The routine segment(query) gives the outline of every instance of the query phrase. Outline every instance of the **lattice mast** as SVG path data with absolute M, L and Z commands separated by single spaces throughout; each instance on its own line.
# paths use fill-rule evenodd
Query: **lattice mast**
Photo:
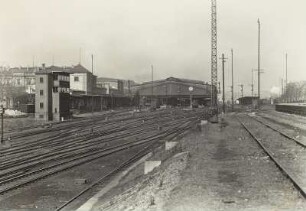
M 217 105 L 217 89 L 218 79 L 217 60 L 218 62 L 217 53 L 217 15 L 216 4 L 216 0 L 211 0 L 212 5 L 211 6 L 211 83 L 212 87 L 211 94 L 211 105 L 212 107 L 216 107 Z

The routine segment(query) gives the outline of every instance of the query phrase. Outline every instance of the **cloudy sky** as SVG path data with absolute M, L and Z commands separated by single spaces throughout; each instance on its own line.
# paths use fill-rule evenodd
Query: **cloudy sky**
M 34 57 L 35 66 L 42 63 L 68 66 L 79 63 L 81 54 L 81 63 L 90 70 L 92 53 L 94 57 L 94 72 L 99 76 L 133 79 L 137 81 L 145 81 L 150 80 L 150 65 L 154 64 L 154 78 L 161 79 L 170 76 L 210 81 L 210 0 L 204 0 L 47 0 L 0 0 L 0 65 L 19 66 L 32 66 Z M 218 8 L 218 55 L 224 53 L 229 59 L 225 65 L 227 89 L 230 85 L 230 49 L 234 48 L 235 90 L 239 91 L 238 84 L 244 84 L 245 95 L 250 93 L 251 75 L 251 70 L 257 67 L 257 18 L 261 19 L 262 43 L 262 67 L 264 71 L 262 78 L 262 89 L 267 92 L 273 88 L 280 86 L 280 80 L 285 76 L 285 53 L 288 52 L 288 81 L 306 80 L 306 0 L 217 0 Z M 221 79 L 221 63 L 218 63 L 219 79 Z

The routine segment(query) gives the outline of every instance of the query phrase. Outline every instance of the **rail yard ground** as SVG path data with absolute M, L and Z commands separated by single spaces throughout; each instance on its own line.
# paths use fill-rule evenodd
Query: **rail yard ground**
M 110 211 L 145 210 L 155 211 L 160 210 L 299 210 L 306 210 L 306 169 L 305 165 L 306 155 L 306 117 L 277 112 L 272 109 L 264 109 L 260 111 L 248 111 L 241 109 L 237 112 L 229 112 L 216 124 L 210 123 L 207 109 L 165 109 L 157 111 L 140 111 L 122 110 L 84 115 L 69 122 L 33 127 L 23 127 L 19 130 L 15 129 L 6 131 L 11 138 L 10 142 L 0 148 L 1 157 L 0 172 L 0 210 L 106 210 Z M 144 175 L 144 160 L 161 161 L 161 165 Z M 174 141 L 178 143 L 173 149 L 166 151 L 164 145 L 166 141 Z

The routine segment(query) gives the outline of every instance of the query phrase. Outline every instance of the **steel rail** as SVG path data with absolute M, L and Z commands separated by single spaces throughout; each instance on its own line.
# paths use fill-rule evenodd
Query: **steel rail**
M 0 167 L 1 170 L 8 168 L 7 166 L 11 163 L 15 165 L 17 161 L 18 165 L 19 165 L 23 163 L 27 163 L 30 161 L 34 162 L 32 161 L 38 160 L 40 164 L 44 158 L 51 157 L 55 155 L 59 155 L 59 156 L 66 152 L 78 150 L 80 150 L 93 149 L 89 147 L 97 147 L 97 145 L 95 144 L 101 145 L 111 141 L 116 141 L 113 139 L 117 139 L 125 137 L 131 138 L 140 134 L 147 130 L 154 129 L 152 128 L 156 127 L 151 124 L 148 128 L 148 125 L 144 128 L 139 129 L 139 125 L 133 126 L 127 128 L 129 129 L 133 128 L 133 130 L 128 132 L 124 131 L 118 131 L 115 136 L 99 138 L 95 140 L 91 138 L 90 139 L 85 141 L 82 139 L 78 141 L 75 140 L 69 141 L 71 143 L 61 144 L 63 145 L 58 145 L 54 148 L 50 149 L 50 152 L 46 154 L 40 154 L 29 157 L 22 157 L 17 159 L 9 160 L 9 162 L 4 162 Z M 181 119 L 176 120 L 180 122 Z M 165 127 L 167 124 L 162 125 Z M 20 163 L 18 160 L 20 160 L 21 159 Z
M 256 137 L 254 133 L 252 133 L 250 129 L 237 117 L 236 117 L 237 119 L 243 127 L 248 133 L 257 143 L 263 150 L 274 163 L 280 170 L 292 183 L 296 189 L 300 192 L 302 196 L 306 199 L 306 187 L 303 187 L 302 183 L 293 173 L 289 173 L 289 172 L 274 156 L 272 152 L 263 145 L 260 138 Z
M 257 118 L 253 117 L 251 117 L 251 118 L 260 123 L 276 132 L 278 132 L 278 133 L 286 138 L 291 140 L 295 142 L 299 145 L 305 148 L 306 148 L 306 145 L 301 142 L 293 137 L 292 137 L 281 131 L 266 123 L 262 121 Z
M 120 146 L 118 146 L 112 147 L 114 151 L 108 152 L 106 152 L 106 154 L 94 156 L 93 158 L 89 158 L 76 163 L 69 164 L 69 165 L 62 168 L 56 169 L 43 175 L 34 178 L 30 178 L 30 179 L 26 181 L 16 185 L 11 186 L 13 187 L 8 187 L 0 191 L 0 194 L 3 194 L 23 186 L 36 181 L 57 173 L 58 173 L 71 168 L 91 161 L 119 151 L 143 144 L 148 143 L 157 139 L 168 136 L 169 134 L 173 133 L 178 130 L 173 130 L 175 131 L 167 131 L 166 130 L 164 134 L 156 134 L 156 136 L 151 138 L 133 143 L 127 143 Z M 25 174 L 25 176 L 30 176 L 31 175 L 35 173 L 45 171 L 51 168 L 47 167 L 46 168 L 40 169 L 34 172 L 30 172 Z M 19 179 L 23 177 L 24 177 L 23 174 L 22 176 L 18 176 L 15 178 Z M 11 180 L 9 181 L 3 181 L 4 183 L 11 182 Z M 61 164 L 57 164 L 57 166 L 63 165 Z M 81 158 L 77 158 L 75 159 L 79 159 Z M 117 148 L 120 147 L 119 149 Z
M 71 204 L 71 203 L 90 190 L 99 184 L 104 183 L 106 179 L 121 171 L 121 170 L 130 165 L 134 162 L 145 156 L 148 152 L 147 153 L 148 148 L 154 145 L 156 143 L 154 142 L 152 143 L 151 143 L 142 150 L 141 151 L 136 153 L 136 154 L 113 170 L 106 175 L 105 175 L 97 180 L 92 184 L 91 185 L 80 192 L 73 197 L 55 210 L 55 211 L 59 211 Z M 183 133 L 187 130 L 191 128 L 189 127 L 182 129 L 181 133 Z M 175 137 L 180 135 L 180 132 L 173 137 L 171 138 L 173 139 Z M 178 132 L 178 131 L 179 130 L 175 131 Z
M 140 134 L 144 134 L 142 133 L 147 130 L 153 129 L 152 125 L 151 127 L 142 128 L 139 130 L 130 131 L 129 133 L 125 133 L 118 136 L 112 137 L 108 139 L 102 138 L 104 139 L 99 139 L 94 141 L 90 140 L 86 140 L 85 146 L 79 146 L 79 144 L 76 146 L 72 148 L 65 148 L 68 146 L 60 147 L 64 149 L 62 150 L 64 151 L 59 151 L 60 149 L 55 150 L 55 152 L 51 152 L 45 155 L 38 154 L 40 155 L 37 156 L 33 156 L 32 159 L 28 158 L 25 161 L 24 158 L 22 163 L 18 162 L 17 165 L 15 161 L 11 162 L 11 166 L 6 165 L 1 168 L 3 170 L 4 167 L 7 167 L 4 169 L 12 168 L 15 166 L 19 166 L 24 163 L 25 164 L 29 163 L 30 160 L 33 163 L 14 170 L 1 173 L 0 172 L 0 177 L 14 172 L 18 170 L 19 171 L 23 169 L 28 169 L 28 167 L 37 166 L 35 165 L 43 164 L 43 162 L 49 162 L 55 159 L 57 160 L 60 158 L 62 159 L 63 156 L 73 157 L 74 156 L 80 156 L 82 152 L 83 153 L 87 153 L 100 150 L 103 146 L 104 148 L 106 143 L 114 141 L 118 141 L 119 139 L 124 137 L 130 139 Z M 153 135 L 149 135 L 149 133 L 144 137 L 140 137 L 143 138 L 148 138 L 151 136 L 156 136 L 156 134 L 154 131 Z M 175 124 L 171 126 L 174 126 L 178 125 L 182 122 L 178 122 Z M 42 159 L 50 157 L 52 158 L 45 160 Z M 72 152 L 72 154 L 67 154 L 65 153 L 70 153 L 68 152 Z M 98 145 L 102 145 L 98 148 L 97 147 Z M 148 131 L 148 132 L 152 133 L 152 131 Z M 34 162 L 36 160 L 38 162 Z

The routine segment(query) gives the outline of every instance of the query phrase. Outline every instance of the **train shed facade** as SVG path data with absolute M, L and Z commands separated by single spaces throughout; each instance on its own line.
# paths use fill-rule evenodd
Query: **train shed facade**
M 133 86 L 133 91 L 135 95 L 139 95 L 141 105 L 147 105 L 153 102 L 153 101 L 160 105 L 182 106 L 186 106 L 190 104 L 190 100 L 192 97 L 192 103 L 195 105 L 209 105 L 211 100 L 211 85 L 206 83 L 203 81 L 184 79 L 171 77 L 166 79 L 148 82 Z

